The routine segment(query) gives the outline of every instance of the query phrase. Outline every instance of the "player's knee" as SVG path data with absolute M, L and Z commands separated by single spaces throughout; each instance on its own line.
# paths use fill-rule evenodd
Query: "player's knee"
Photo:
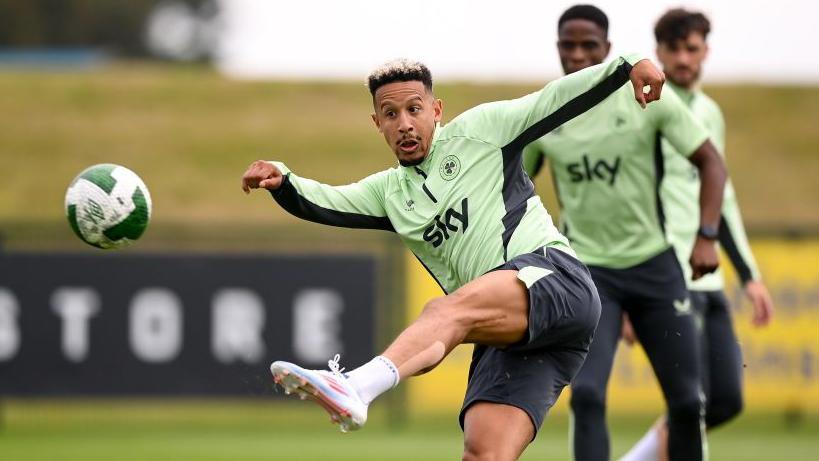
M 474 317 L 470 315 L 468 307 L 472 294 L 461 290 L 446 296 L 437 297 L 431 300 L 424 306 L 423 315 L 433 317 L 445 324 L 456 324 L 469 328 L 470 320 Z
M 603 413 L 605 408 L 605 396 L 603 390 L 595 388 L 595 386 L 580 384 L 576 384 L 571 386 L 571 394 L 570 405 L 574 413 L 581 413 L 596 412 Z
M 426 303 L 424 307 L 421 315 L 427 319 L 433 321 L 441 331 L 451 334 L 456 342 L 461 342 L 468 332 L 470 327 L 463 320 L 463 316 L 450 298 L 452 295 L 435 298 Z
M 716 427 L 729 421 L 735 418 L 742 412 L 744 405 L 742 397 L 740 393 L 736 393 L 731 395 L 721 396 L 712 399 L 707 405 L 706 418 L 706 424 L 708 428 Z
M 441 319 L 447 316 L 447 303 L 446 296 L 440 296 L 442 297 L 437 297 L 430 300 L 425 304 L 422 311 L 422 315 L 428 317 L 432 317 L 437 319 Z
M 468 439 L 465 441 L 462 461 L 500 461 L 503 459 L 501 454 L 491 448 L 487 443 Z

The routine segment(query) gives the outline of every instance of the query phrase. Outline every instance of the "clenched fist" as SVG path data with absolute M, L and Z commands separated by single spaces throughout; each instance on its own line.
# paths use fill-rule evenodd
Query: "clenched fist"
M 692 253 L 689 260 L 692 270 L 692 280 L 696 280 L 709 273 L 715 272 L 719 265 L 719 259 L 714 241 L 705 239 L 697 236 Z
M 281 171 L 275 165 L 270 162 L 261 160 L 257 160 L 250 165 L 242 177 L 242 190 L 248 195 L 251 189 L 264 188 L 270 190 L 276 190 L 281 186 L 283 178 Z

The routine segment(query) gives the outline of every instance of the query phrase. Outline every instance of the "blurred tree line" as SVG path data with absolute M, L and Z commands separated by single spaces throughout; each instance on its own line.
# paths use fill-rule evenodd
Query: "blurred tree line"
M 150 51 L 144 35 L 147 23 L 156 7 L 173 3 L 196 8 L 206 1 L 204 0 L 0 0 L 0 47 L 49 48 L 72 47 L 95 47 L 120 56 L 147 56 Z

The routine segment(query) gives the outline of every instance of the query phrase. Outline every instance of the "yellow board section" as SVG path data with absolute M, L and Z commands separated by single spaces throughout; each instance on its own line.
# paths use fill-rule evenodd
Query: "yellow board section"
M 819 239 L 794 241 L 765 239 L 752 241 L 753 249 L 765 281 L 773 296 L 776 310 L 773 323 L 765 328 L 754 328 L 750 322 L 752 310 L 737 283 L 728 261 L 723 261 L 728 282 L 727 293 L 734 309 L 735 326 L 744 356 L 746 412 L 799 411 L 819 414 Z M 614 413 L 658 413 L 664 408 L 660 392 L 642 349 L 622 346 L 618 352 L 609 387 L 608 409 Z M 471 346 L 460 346 L 438 367 L 427 375 L 411 380 L 408 384 L 411 411 L 424 413 L 435 412 L 456 412 L 462 403 L 471 355 Z M 429 299 L 443 294 L 435 282 L 412 255 L 407 254 L 408 291 L 409 321 L 415 318 Z M 568 389 L 552 411 L 566 412 Z

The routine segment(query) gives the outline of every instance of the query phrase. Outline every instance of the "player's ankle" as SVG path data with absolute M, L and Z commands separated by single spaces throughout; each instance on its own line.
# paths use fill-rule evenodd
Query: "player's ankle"
M 370 361 L 346 374 L 349 383 L 357 393 L 362 402 L 368 405 L 379 395 L 396 386 L 400 380 L 397 368 L 392 361 L 383 356 L 377 356 Z

